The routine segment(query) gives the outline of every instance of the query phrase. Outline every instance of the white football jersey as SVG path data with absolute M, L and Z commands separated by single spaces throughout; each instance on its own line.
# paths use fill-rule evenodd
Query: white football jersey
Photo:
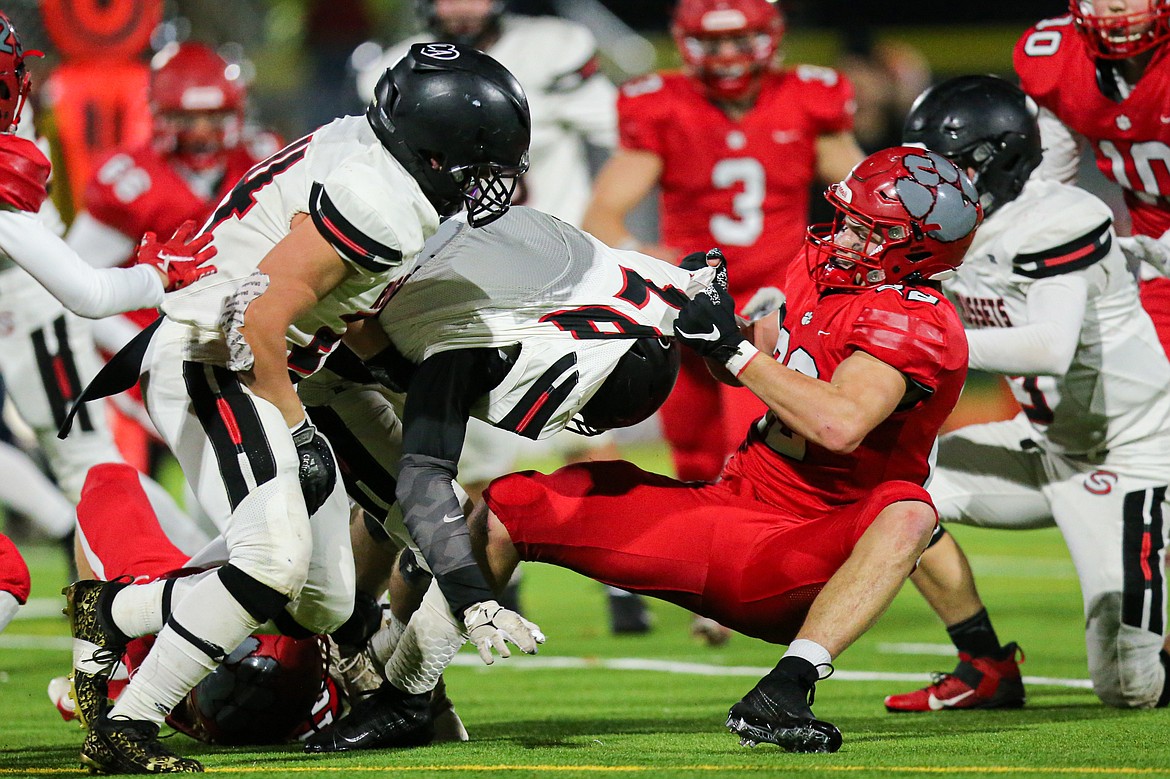
M 501 17 L 501 36 L 486 52 L 510 70 L 527 94 L 532 118 L 530 169 L 523 177 L 513 203 L 531 206 L 575 225 L 579 224 L 591 194 L 590 174 L 584 142 L 609 149 L 616 144 L 616 87 L 596 69 L 596 42 L 589 29 L 568 20 L 550 16 L 536 17 L 506 14 Z M 413 43 L 434 40 L 425 33 L 400 42 L 387 49 L 381 58 L 358 74 L 358 91 L 363 99 L 372 99 L 376 83 L 386 69 L 397 63 Z
M 945 283 L 968 329 L 1028 325 L 1026 299 L 1029 286 L 1039 279 L 1065 273 L 1084 274 L 1089 283 L 1086 311 L 1073 361 L 1064 377 L 1009 377 L 1011 388 L 1039 436 L 1037 442 L 1050 451 L 1072 454 L 1099 452 L 1170 431 L 1170 366 L 1150 320 L 1140 305 L 1136 283 L 1112 234 L 1111 210 L 1095 196 L 1070 185 L 1032 178 L 1018 198 L 1002 206 L 982 223 L 955 279 Z
M 251 169 L 219 204 L 203 229 L 212 231 L 218 253 L 213 261 L 218 271 L 182 290 L 167 295 L 162 308 L 167 317 L 206 332 L 209 341 L 223 340 L 217 324 L 224 302 L 255 269 L 271 248 L 290 232 L 290 222 L 299 214 L 309 214 L 324 237 L 354 272 L 289 329 L 290 366 L 302 373 L 311 372 L 336 345 L 353 315 L 376 310 L 389 284 L 409 273 L 426 239 L 438 228 L 439 216 L 414 179 L 379 142 L 364 116 L 348 116 L 334 121 L 291 144 Z
M 472 230 L 460 216 L 447 221 L 427 244 L 419 264 L 378 316 L 399 352 L 416 364 L 433 354 L 454 349 L 496 347 L 517 355 L 513 368 L 472 415 L 530 438 L 542 438 L 563 429 L 602 383 L 632 342 L 629 336 L 672 336 L 674 319 L 687 297 L 710 280 L 711 272 L 692 273 L 641 253 L 611 249 L 582 231 L 534 209 L 514 206 L 504 217 L 484 227 Z

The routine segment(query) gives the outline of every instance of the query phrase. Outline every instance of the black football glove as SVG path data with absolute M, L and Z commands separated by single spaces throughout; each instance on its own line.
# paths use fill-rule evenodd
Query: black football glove
M 337 469 L 333 454 L 327 441 L 307 419 L 291 432 L 298 456 L 298 476 L 308 512 L 311 517 L 320 508 L 330 495 L 336 483 Z
M 718 249 L 711 249 L 703 258 L 717 258 L 721 260 L 714 281 L 684 305 L 674 323 L 674 334 L 687 346 L 702 356 L 724 364 L 738 353 L 741 345 L 746 340 L 740 332 L 735 312 L 735 303 L 728 291 L 726 263 Z

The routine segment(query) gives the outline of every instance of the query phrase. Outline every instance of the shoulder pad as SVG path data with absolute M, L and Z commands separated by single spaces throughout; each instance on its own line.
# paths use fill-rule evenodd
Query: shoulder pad
M 8 133 L 0 136 L 0 202 L 22 211 L 37 213 L 47 196 L 46 186 L 51 168 L 50 163 L 35 143 Z
M 1108 219 L 1085 233 L 1061 244 L 1040 251 L 1018 254 L 1013 259 L 1013 273 L 1031 279 L 1044 278 L 1086 268 L 1107 256 L 1112 248 L 1112 218 Z

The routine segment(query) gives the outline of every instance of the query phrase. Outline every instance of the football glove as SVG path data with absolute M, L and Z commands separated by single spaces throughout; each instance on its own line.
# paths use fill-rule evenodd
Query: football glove
M 725 364 L 737 354 L 741 344 L 746 342 L 739 329 L 735 311 L 735 303 L 727 288 L 726 262 L 722 261 L 718 267 L 714 281 L 683 306 L 674 323 L 674 334 L 687 346 L 703 357 Z M 718 249 L 712 249 L 704 257 L 723 260 Z
M 527 654 L 536 654 L 538 645 L 545 642 L 545 637 L 537 625 L 525 619 L 515 612 L 504 608 L 492 599 L 474 604 L 465 610 L 464 619 L 468 638 L 476 647 L 483 662 L 488 665 L 494 664 L 493 648 L 504 659 L 512 655 L 505 642 L 511 642 Z
M 223 332 L 229 352 L 227 366 L 231 371 L 240 372 L 251 370 L 254 364 L 254 355 L 242 331 L 245 321 L 247 306 L 269 288 L 269 276 L 256 269 L 251 275 L 244 279 L 233 294 L 226 299 L 218 321 L 218 327 Z
M 309 420 L 305 419 L 299 426 L 291 431 L 298 458 L 298 476 L 308 512 L 311 517 L 324 503 L 331 493 L 336 483 L 337 471 L 333 454 L 327 441 Z
M 1132 266 L 1144 263 L 1152 266 L 1163 276 L 1170 275 L 1170 246 L 1162 240 L 1143 235 L 1137 235 L 1129 237 L 1117 237 L 1117 243 L 1127 260 Z
M 164 292 L 170 292 L 182 289 L 200 279 L 217 271 L 216 266 L 204 264 L 217 255 L 217 249 L 212 243 L 213 236 L 209 233 L 196 236 L 196 222 L 189 220 L 182 224 L 168 241 L 160 242 L 154 232 L 145 233 L 137 249 L 137 263 L 153 267 L 164 276 Z

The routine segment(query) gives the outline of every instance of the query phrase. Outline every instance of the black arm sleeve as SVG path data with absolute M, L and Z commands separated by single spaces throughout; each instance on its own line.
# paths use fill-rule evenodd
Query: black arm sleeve
M 412 379 L 405 405 L 403 424 L 403 453 L 397 489 L 397 496 L 407 529 L 429 565 L 453 612 L 458 616 L 470 605 L 494 597 L 474 559 L 465 518 L 452 486 L 471 410 L 475 403 L 502 380 L 510 367 L 508 360 L 495 349 L 464 349 L 439 353 L 424 361 Z

